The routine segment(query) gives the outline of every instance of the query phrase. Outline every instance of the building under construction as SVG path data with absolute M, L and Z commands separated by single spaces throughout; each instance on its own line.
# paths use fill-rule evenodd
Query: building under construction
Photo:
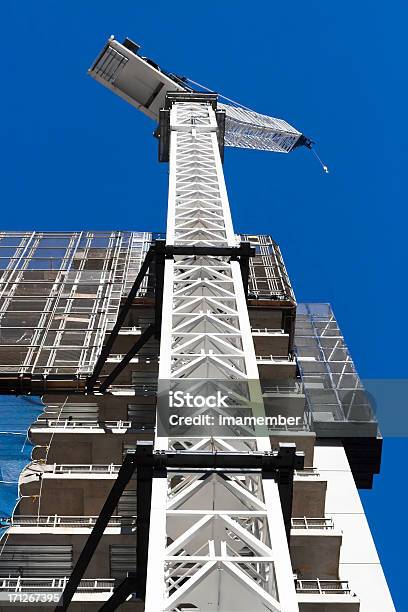
M 13 396 L 42 398 L 37 419 L 29 426 L 31 460 L 18 477 L 18 500 L 4 518 L 0 550 L 0 610 L 16 609 L 103 610 L 127 609 L 144 612 L 392 612 L 394 608 L 357 490 L 371 487 L 380 467 L 382 440 L 378 426 L 330 304 L 298 304 L 278 245 L 270 236 L 234 233 L 222 168 L 226 145 L 286 153 L 312 142 L 287 123 L 222 101 L 217 94 L 195 90 L 187 80 L 162 70 L 155 62 L 140 55 L 138 46 L 127 38 L 122 44 L 111 38 L 89 70 L 91 76 L 156 121 L 160 162 L 169 163 L 169 196 L 166 234 L 139 231 L 7 232 L 0 233 L 0 390 L 12 424 L 16 405 Z

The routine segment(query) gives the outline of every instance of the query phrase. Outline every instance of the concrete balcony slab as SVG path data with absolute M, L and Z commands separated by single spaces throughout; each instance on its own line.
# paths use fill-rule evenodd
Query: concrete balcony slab
M 298 529 L 292 527 L 290 539 L 290 553 L 294 572 L 306 579 L 313 579 L 317 574 L 321 579 L 334 580 L 338 579 L 339 569 L 340 550 L 342 541 L 342 533 L 332 528 L 329 529 L 324 527 L 320 528 Z
M 320 517 L 325 515 L 325 503 L 327 486 L 327 482 L 317 471 L 309 470 L 295 472 L 294 478 L 293 497 L 292 516 Z
M 360 603 L 356 598 L 350 595 L 327 595 L 323 596 L 315 595 L 298 595 L 299 612 L 359 612 L 360 608 Z
M 273 354 L 278 355 L 287 355 L 289 351 L 289 334 L 283 332 L 283 330 L 276 330 L 268 328 L 260 329 L 253 328 L 251 331 L 254 343 L 255 351 L 257 355 L 269 355 Z

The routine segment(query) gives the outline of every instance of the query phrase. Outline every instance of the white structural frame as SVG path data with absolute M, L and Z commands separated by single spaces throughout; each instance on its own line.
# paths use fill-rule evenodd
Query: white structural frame
M 259 474 L 206 474 L 183 474 L 153 479 L 145 612 L 176 612 L 189 603 L 202 612 L 210 610 L 242 612 L 297 612 L 298 606 L 278 489 L 274 480 L 263 480 Z M 198 392 L 208 384 L 226 386 L 239 382 L 251 413 L 263 413 L 262 395 L 239 262 L 226 257 L 177 255 L 165 263 L 159 375 L 159 395 L 178 383 L 188 384 L 190 389 Z M 170 167 L 166 245 L 188 246 L 237 247 L 237 239 L 234 233 L 218 144 L 216 114 L 210 103 L 189 101 L 173 102 L 170 113 Z M 193 430 L 175 438 L 156 435 L 155 450 L 185 448 L 191 452 L 216 449 L 235 451 L 271 451 L 269 436 L 254 431 L 253 437 L 228 435 L 219 437 L 194 435 Z

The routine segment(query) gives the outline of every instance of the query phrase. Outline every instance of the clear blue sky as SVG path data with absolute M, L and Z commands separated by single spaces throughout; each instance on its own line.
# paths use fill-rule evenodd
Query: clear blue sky
M 402 170 L 407 167 L 406 76 L 406 28 L 408 9 L 404 1 L 375 2 L 296 0 L 289 3 L 234 1 L 212 3 L 85 0 L 10 0 L 1 2 L 2 44 L 1 147 L 0 182 L 2 201 L 1 229 L 107 229 L 162 230 L 165 226 L 167 166 L 158 164 L 152 122 L 89 78 L 85 72 L 110 34 L 120 39 L 127 35 L 141 44 L 143 53 L 156 59 L 163 67 L 190 77 L 261 112 L 282 117 L 319 142 L 319 152 L 332 171 L 326 177 L 307 150 L 284 155 L 247 151 L 227 151 L 225 166 L 236 231 L 270 233 L 280 244 L 299 301 L 331 301 L 362 378 L 407 377 L 405 349 L 408 340 L 404 314 L 406 298 L 406 180 Z M 398 610 L 408 609 L 402 550 L 407 547 L 407 531 L 400 528 L 408 443 L 405 438 L 385 440 L 382 476 L 376 478 L 374 490 L 362 495 Z

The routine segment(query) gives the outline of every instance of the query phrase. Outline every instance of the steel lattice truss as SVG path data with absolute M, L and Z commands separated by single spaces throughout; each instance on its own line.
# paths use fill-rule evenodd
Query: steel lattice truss
M 284 120 L 275 118 L 255 112 L 255 111 L 220 103 L 219 108 L 224 109 L 226 113 L 225 132 L 225 145 L 230 147 L 245 148 L 286 153 L 292 151 L 298 144 L 303 135 Z
M 179 474 L 153 480 L 146 602 L 145 612 L 178 611 L 191 602 L 200 610 L 215 609 L 232 609 L 243 612 L 298 610 L 278 490 L 274 480 L 262 480 L 259 475 L 228 475 Z M 207 396 L 210 388 L 237 389 L 231 400 L 242 410 L 263 414 L 262 397 L 239 263 L 226 257 L 208 256 L 177 256 L 166 261 L 165 268 L 159 378 L 159 397 L 170 389 L 185 388 Z M 183 102 L 173 104 L 170 117 L 171 133 L 167 245 L 236 246 L 218 146 L 216 116 L 211 106 L 203 103 Z M 269 437 L 259 437 L 254 431 L 237 433 L 231 429 L 216 438 L 197 436 L 191 427 L 181 435 L 170 437 L 160 434 L 156 437 L 155 450 L 173 449 L 241 451 L 270 450 Z

